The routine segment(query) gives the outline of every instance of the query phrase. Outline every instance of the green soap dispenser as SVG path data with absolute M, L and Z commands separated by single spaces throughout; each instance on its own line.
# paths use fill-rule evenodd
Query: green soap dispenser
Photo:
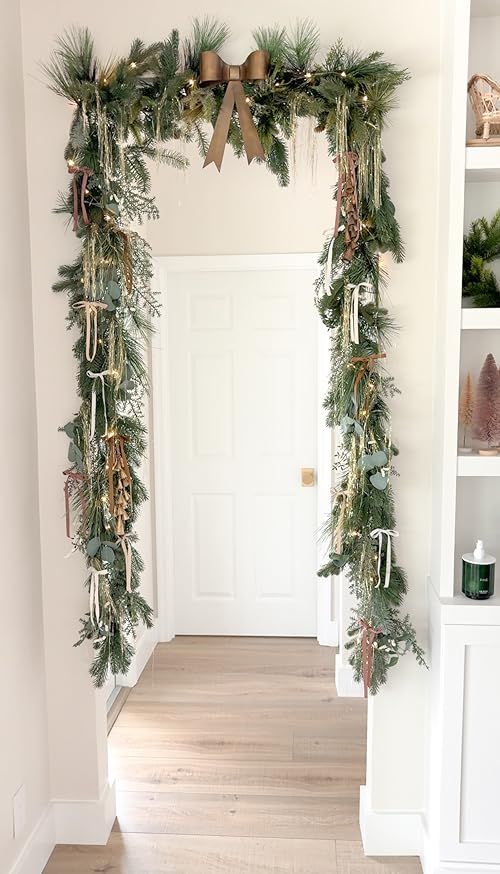
M 490 598 L 493 594 L 494 590 L 494 584 L 495 568 L 496 558 L 485 553 L 483 541 L 478 539 L 474 552 L 462 555 L 462 591 L 465 596 L 472 599 L 481 600 Z

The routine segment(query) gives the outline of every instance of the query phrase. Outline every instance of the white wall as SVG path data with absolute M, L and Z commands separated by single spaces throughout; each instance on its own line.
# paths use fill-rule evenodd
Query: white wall
M 0 140 L 0 165 L 2 169 L 2 207 L 0 213 L 0 247 L 2 310 L 0 325 L 0 371 L 2 375 L 2 421 L 0 441 L 2 464 L 0 518 L 0 538 L 2 554 L 2 632 L 0 638 L 0 657 L 2 665 L 2 714 L 0 724 L 0 871 L 7 872 L 47 805 L 49 792 L 47 731 L 42 623 L 41 581 L 37 485 L 37 462 L 28 212 L 19 5 L 12 2 L 2 5 L 0 15 L 0 54 L 4 72 L 0 79 L 0 103 L 2 118 L 7 122 Z M 22 784 L 26 786 L 27 819 L 24 831 L 14 840 L 12 830 L 12 797 Z
M 367 50 L 382 49 L 390 60 L 409 67 L 414 78 L 401 91 L 401 107 L 393 113 L 385 138 L 392 189 L 407 246 L 406 264 L 391 269 L 389 302 L 404 331 L 387 362 L 404 394 L 394 401 L 394 438 L 401 448 L 396 486 L 398 501 L 399 555 L 409 574 L 410 592 L 407 602 L 422 639 L 425 635 L 425 583 L 428 570 L 430 501 L 431 341 L 435 267 L 438 37 L 437 9 L 434 0 L 403 4 L 398 0 L 375 4 L 369 0 L 353 0 L 348 5 L 315 0 L 306 8 L 297 0 L 274 2 L 272 9 L 262 0 L 245 5 L 219 0 L 211 9 L 230 24 L 235 35 L 223 53 L 228 61 L 240 62 L 251 48 L 250 30 L 257 25 L 291 21 L 307 12 L 319 25 L 325 47 L 342 35 L 347 45 Z M 30 178 L 37 381 L 40 436 L 43 563 L 49 625 L 54 633 L 50 645 L 51 695 L 62 723 L 54 726 L 56 743 L 69 733 L 79 747 L 85 726 L 85 652 L 70 650 L 83 602 L 81 559 L 66 561 L 59 476 L 66 444 L 54 431 L 74 411 L 74 367 L 70 352 L 70 340 L 63 330 L 66 302 L 50 296 L 49 287 L 58 265 L 74 248 L 70 232 L 64 236 L 61 219 L 50 215 L 57 189 L 67 183 L 62 155 L 71 110 L 44 88 L 37 64 L 47 56 L 55 35 L 71 24 L 86 24 L 91 28 L 102 56 L 126 50 L 133 36 L 156 40 L 175 25 L 186 33 L 191 16 L 206 14 L 207 6 L 200 0 L 194 0 L 174 17 L 162 0 L 150 0 L 146 13 L 134 0 L 103 3 L 99 0 L 88 0 L 83 9 L 59 0 L 22 0 L 23 12 L 28 151 Z M 264 169 L 226 155 L 220 178 L 213 166 L 203 171 L 198 156 L 185 174 L 163 168 L 155 171 L 156 191 L 163 219 L 148 231 L 156 255 L 182 254 L 316 251 L 321 246 L 324 231 L 332 226 L 334 209 L 330 197 L 335 175 L 323 143 L 317 146 L 317 173 L 314 181 L 304 149 L 296 182 L 284 192 Z M 390 685 L 371 705 L 369 748 L 369 801 L 376 810 L 419 809 L 424 805 L 424 716 L 427 676 L 407 657 L 391 675 Z M 68 757 L 57 766 L 57 780 L 67 791 L 69 758 L 85 791 L 85 766 L 68 747 Z M 60 690 L 76 679 L 76 689 L 82 696 L 71 715 L 64 715 Z M 210 220 L 199 206 L 213 206 Z

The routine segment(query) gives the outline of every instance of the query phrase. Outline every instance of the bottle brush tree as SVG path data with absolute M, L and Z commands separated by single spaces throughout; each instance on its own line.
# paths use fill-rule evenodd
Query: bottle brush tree
M 467 444 L 467 435 L 472 424 L 475 404 L 474 391 L 474 384 L 470 372 L 468 372 L 462 384 L 459 401 L 459 423 L 462 427 L 463 439 L 463 447 L 465 448 Z
M 494 356 L 490 352 L 486 358 L 481 370 L 477 386 L 477 390 L 472 423 L 472 436 L 488 444 L 488 448 L 492 448 L 500 437 L 500 379 Z

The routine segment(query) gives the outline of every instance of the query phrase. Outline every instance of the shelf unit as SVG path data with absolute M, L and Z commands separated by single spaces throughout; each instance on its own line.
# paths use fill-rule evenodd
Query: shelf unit
M 500 365 L 500 309 L 462 309 L 462 254 L 464 229 L 478 216 L 491 217 L 500 206 L 500 146 L 465 146 L 467 140 L 475 136 L 472 114 L 467 102 L 467 82 L 472 73 L 486 73 L 500 82 L 500 0 L 443 0 L 442 40 L 443 66 L 439 191 L 438 312 L 435 387 L 432 545 L 429 587 L 430 665 L 431 669 L 430 774 L 424 861 L 425 874 L 449 872 L 500 872 L 500 826 L 497 797 L 500 780 L 500 742 L 488 744 L 480 736 L 482 728 L 500 723 L 500 579 L 496 581 L 498 594 L 488 601 L 474 602 L 461 595 L 461 555 L 472 550 L 476 539 L 482 538 L 489 552 L 500 557 L 500 455 L 457 454 L 459 385 L 468 370 L 476 377 L 487 353 L 492 351 Z
M 459 455 L 457 461 L 457 477 L 500 477 L 500 455 L 491 457 L 474 454 Z

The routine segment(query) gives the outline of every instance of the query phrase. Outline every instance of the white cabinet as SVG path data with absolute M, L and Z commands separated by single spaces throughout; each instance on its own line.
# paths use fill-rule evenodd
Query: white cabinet
M 500 871 L 500 663 L 500 597 L 493 598 L 488 602 L 472 602 L 458 596 L 452 599 L 440 599 L 433 592 L 431 608 L 433 686 L 431 709 L 433 726 L 428 845 L 424 869 L 429 874 L 453 871 L 469 874 Z

